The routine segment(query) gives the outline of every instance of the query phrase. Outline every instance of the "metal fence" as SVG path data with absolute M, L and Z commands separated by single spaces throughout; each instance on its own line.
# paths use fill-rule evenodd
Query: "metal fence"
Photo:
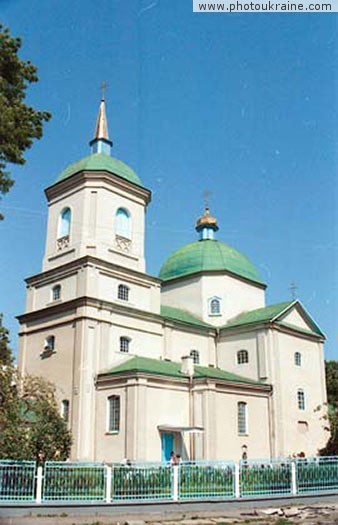
M 302 459 L 298 459 L 296 467 L 297 485 L 297 490 L 299 494 L 310 493 L 314 491 L 314 487 L 317 492 L 321 492 L 338 491 L 338 457 L 318 457 L 320 458 Z
M 179 499 L 223 499 L 235 497 L 235 464 L 228 462 L 219 462 L 213 462 L 183 463 L 178 470 L 178 495 Z
M 17 462 L 9 460 L 0 460 L 0 502 L 6 502 L 35 501 L 36 466 L 36 463 L 32 461 L 21 461 Z
M 291 494 L 295 492 L 293 485 L 292 472 L 292 461 L 284 459 L 282 460 L 266 460 L 244 461 L 240 463 L 240 497 L 252 496 L 283 495 Z
M 169 500 L 173 498 L 172 490 L 174 485 L 173 481 L 174 469 L 170 468 L 167 464 L 149 463 L 138 464 L 137 462 L 130 465 L 112 465 L 111 501 L 132 500 Z
M 42 494 L 42 501 L 71 501 L 94 502 L 106 501 L 106 467 L 102 464 L 83 463 L 73 462 L 53 462 L 49 461 L 45 463 L 43 479 Z
M 338 457 L 319 457 L 319 458 L 243 461 L 238 464 L 231 462 L 218 461 L 210 462 L 206 461 L 184 462 L 177 466 L 171 466 L 166 463 L 132 463 L 127 465 L 115 464 L 72 462 L 47 462 L 41 467 L 30 461 L 0 461 L 0 503 L 33 502 L 40 503 L 61 502 L 95 503 L 100 502 L 111 503 L 123 501 L 166 501 L 253 498 L 302 494 L 338 492 Z

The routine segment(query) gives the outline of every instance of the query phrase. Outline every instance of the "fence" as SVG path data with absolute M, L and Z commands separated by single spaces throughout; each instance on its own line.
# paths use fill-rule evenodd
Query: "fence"
M 221 461 L 208 461 L 184 462 L 177 466 L 170 466 L 165 463 L 134 463 L 126 465 L 117 464 L 107 465 L 100 463 L 66 462 L 46 462 L 44 467 L 39 467 L 33 462 L 0 461 L 0 503 L 32 502 L 39 503 L 61 502 L 112 503 L 124 501 L 168 501 L 255 498 L 263 497 L 338 492 L 338 457 L 319 457 L 321 458 L 243 461 L 238 464 Z

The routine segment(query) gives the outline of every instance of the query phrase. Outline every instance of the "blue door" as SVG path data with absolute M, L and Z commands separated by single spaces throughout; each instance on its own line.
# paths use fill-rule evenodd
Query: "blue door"
M 162 461 L 169 461 L 170 459 L 170 454 L 174 449 L 174 434 L 172 433 L 166 433 L 166 432 L 161 434 L 162 452 Z

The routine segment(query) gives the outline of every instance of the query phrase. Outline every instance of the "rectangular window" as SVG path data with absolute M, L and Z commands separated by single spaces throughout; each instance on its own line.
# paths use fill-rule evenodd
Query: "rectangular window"
M 238 434 L 241 435 L 245 435 L 248 433 L 247 430 L 247 404 L 243 402 L 239 402 L 238 405 Z
M 112 396 L 108 398 L 108 432 L 119 432 L 120 428 L 120 397 L 118 396 Z

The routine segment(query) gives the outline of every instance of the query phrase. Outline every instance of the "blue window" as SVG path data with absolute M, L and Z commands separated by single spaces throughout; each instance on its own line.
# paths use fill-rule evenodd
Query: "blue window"
M 115 222 L 115 231 L 116 235 L 129 239 L 131 238 L 131 221 L 130 214 L 127 210 L 123 208 L 119 208 L 116 213 Z
M 71 215 L 71 211 L 69 207 L 65 208 L 64 208 L 60 214 L 59 218 L 58 229 L 58 233 L 57 238 L 59 239 L 70 236 Z

